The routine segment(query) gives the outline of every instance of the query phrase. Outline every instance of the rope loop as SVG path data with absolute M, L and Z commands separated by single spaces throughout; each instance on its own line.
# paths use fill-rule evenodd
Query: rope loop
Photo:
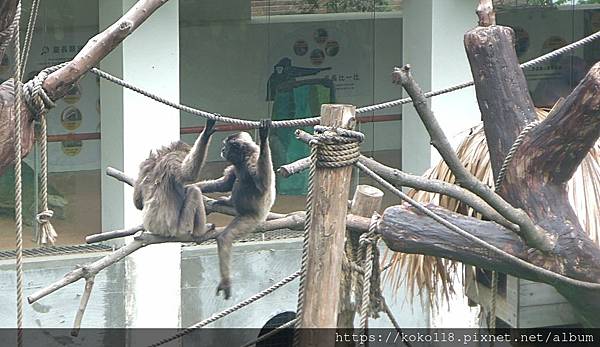
M 22 86 L 23 90 L 23 96 L 27 106 L 30 111 L 34 116 L 36 120 L 39 120 L 41 116 L 45 115 L 49 109 L 55 107 L 55 102 L 51 99 L 43 88 L 43 84 L 47 77 L 52 73 L 67 64 L 63 63 L 58 65 L 52 66 L 42 70 L 34 77 Z
M 356 131 L 341 128 L 321 126 L 316 125 L 312 142 L 315 144 L 317 161 L 316 166 L 320 168 L 340 168 L 350 166 L 357 162 L 360 155 L 360 144 L 364 139 L 364 134 Z
M 54 211 L 50 209 L 39 212 L 36 216 L 36 221 L 41 225 L 47 223 L 49 223 L 51 218 L 53 217 Z

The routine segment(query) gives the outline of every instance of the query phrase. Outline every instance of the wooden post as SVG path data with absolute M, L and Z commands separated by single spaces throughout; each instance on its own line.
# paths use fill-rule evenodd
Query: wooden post
M 346 218 L 350 189 L 352 166 L 340 168 L 317 168 L 314 177 L 313 202 L 313 211 L 308 250 L 308 261 L 304 285 L 303 302 L 303 309 L 300 318 L 300 327 L 304 329 L 300 335 L 300 346 L 335 346 L 335 329 L 320 330 L 314 328 L 336 328 L 340 295 L 340 283 L 344 250 L 344 242 L 346 226 Z M 321 125 L 353 129 L 355 124 L 355 106 L 349 105 L 336 105 L 328 104 L 321 107 Z
M 384 193 L 380 190 L 374 187 L 367 185 L 358 185 L 354 194 L 350 209 L 351 214 L 369 218 L 371 217 L 373 213 L 381 208 Z M 356 285 L 354 280 L 356 276 L 354 273 L 346 271 L 342 274 L 341 289 L 341 305 L 338 317 L 338 327 L 344 329 L 352 329 L 357 306 L 358 300 L 352 300 L 352 287 Z M 348 261 L 357 261 L 360 233 L 352 230 L 347 230 L 346 235 L 345 250 Z

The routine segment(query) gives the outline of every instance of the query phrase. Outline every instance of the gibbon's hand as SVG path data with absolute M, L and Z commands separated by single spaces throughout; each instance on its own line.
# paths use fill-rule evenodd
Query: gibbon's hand
M 259 132 L 260 140 L 263 141 L 267 139 L 269 132 L 269 130 L 272 126 L 272 120 L 270 119 L 262 119 L 260 122 Z

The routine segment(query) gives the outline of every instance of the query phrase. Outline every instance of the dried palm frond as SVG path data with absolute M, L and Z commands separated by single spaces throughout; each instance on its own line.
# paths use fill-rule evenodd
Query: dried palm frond
M 405 282 L 408 289 L 409 297 L 413 298 L 414 294 L 429 295 L 429 302 L 437 308 L 438 302 L 448 298 L 454 292 L 452 285 L 458 273 L 457 263 L 449 260 L 428 256 L 390 252 L 386 252 L 384 258 L 391 259 L 391 265 L 386 274 L 386 280 L 391 281 L 396 289 Z M 570 202 L 583 228 L 592 240 L 600 245 L 600 141 L 590 151 L 567 185 L 567 189 Z M 458 156 L 465 167 L 475 176 L 483 182 L 493 188 L 494 183 L 483 123 L 470 129 L 467 136 L 459 145 L 457 149 Z M 436 204 L 449 210 L 478 218 L 482 217 L 470 207 L 448 196 L 423 191 L 411 190 L 408 194 L 417 201 Z M 427 178 L 441 180 L 451 183 L 455 183 L 455 178 L 445 162 L 441 161 L 422 175 Z M 548 110 L 537 109 L 538 119 L 544 119 L 548 115 Z M 435 300 L 439 294 L 442 300 Z

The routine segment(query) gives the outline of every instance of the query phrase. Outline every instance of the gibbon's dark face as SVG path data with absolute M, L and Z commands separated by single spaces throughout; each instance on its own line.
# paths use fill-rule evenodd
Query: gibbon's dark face
M 223 145 L 221 151 L 221 157 L 226 160 L 232 163 L 241 163 L 248 156 L 254 152 L 258 150 L 258 146 L 254 142 L 252 138 L 248 133 L 244 132 L 240 132 L 229 136 L 223 141 Z

